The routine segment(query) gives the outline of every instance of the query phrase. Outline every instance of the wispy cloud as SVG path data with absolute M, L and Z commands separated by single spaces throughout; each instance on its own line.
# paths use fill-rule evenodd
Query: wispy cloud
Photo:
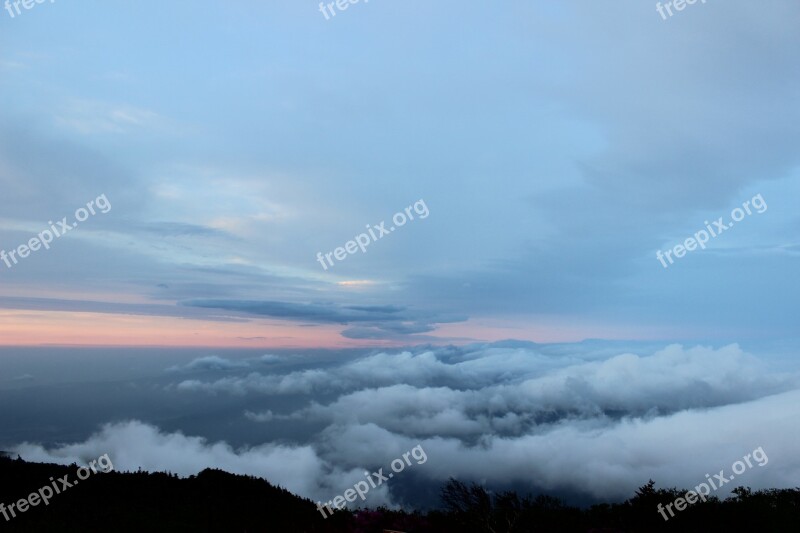
M 74 100 L 56 115 L 55 120 L 58 125 L 86 135 L 107 133 L 122 134 L 128 133 L 141 128 L 157 128 L 164 124 L 163 118 L 153 111 L 126 105 L 117 105 L 94 101 L 84 100 Z

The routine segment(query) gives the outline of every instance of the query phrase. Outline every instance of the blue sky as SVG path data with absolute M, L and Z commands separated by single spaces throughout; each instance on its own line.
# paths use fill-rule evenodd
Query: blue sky
M 7 343 L 316 346 L 520 339 L 557 342 L 587 338 L 737 341 L 796 337 L 798 242 L 798 92 L 796 2 L 776 1 L 769 8 L 746 2 L 697 4 L 664 21 L 649 2 L 629 5 L 511 1 L 504 5 L 376 1 L 356 4 L 327 21 L 314 2 L 56 2 L 0 18 L 0 213 L 0 247 L 8 251 L 102 193 L 114 208 L 10 269 L 0 263 L 0 326 Z M 431 214 L 324 271 L 316 258 L 423 198 Z M 747 219 L 664 270 L 654 253 L 674 246 L 759 193 L 769 209 Z M 386 306 L 393 311 L 369 319 L 352 320 L 353 306 L 373 311 Z M 36 323 L 36 336 L 20 328 Z

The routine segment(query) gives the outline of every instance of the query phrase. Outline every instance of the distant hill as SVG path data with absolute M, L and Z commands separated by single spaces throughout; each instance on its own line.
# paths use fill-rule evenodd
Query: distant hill
M 796 532 L 800 523 L 800 489 L 754 491 L 744 488 L 733 489 L 736 497 L 722 501 L 715 497 L 687 508 L 665 522 L 657 511 L 658 503 L 665 505 L 686 493 L 675 489 L 656 489 L 652 481 L 640 488 L 632 498 L 622 503 L 597 505 L 584 510 L 569 506 L 550 496 L 522 497 L 513 492 L 490 493 L 483 487 L 450 480 L 442 489 L 443 510 L 424 514 L 383 509 L 355 512 L 339 512 L 324 520 L 314 503 L 258 478 L 208 469 L 188 478 L 179 478 L 174 474 L 141 472 L 96 474 L 52 497 L 47 507 L 40 503 L 11 519 L 8 506 L 65 476 L 74 483 L 78 466 L 31 463 L 7 457 L 0 458 L 0 501 L 9 517 L 8 522 L 0 513 L 0 532 L 148 533 L 153 532 L 185 533 L 208 532 L 243 533 L 269 532 L 284 533 L 345 532 L 350 533 L 381 533 L 388 531 L 407 533 L 647 532 L 660 531 L 693 532 Z

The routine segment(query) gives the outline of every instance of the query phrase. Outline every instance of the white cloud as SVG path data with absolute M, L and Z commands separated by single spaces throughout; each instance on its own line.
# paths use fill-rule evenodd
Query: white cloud
M 312 446 L 291 446 L 272 443 L 236 450 L 224 442 L 211 443 L 200 437 L 187 436 L 179 432 L 169 433 L 161 432 L 157 427 L 137 421 L 108 424 L 84 442 L 65 445 L 48 449 L 36 444 L 22 443 L 13 450 L 28 461 L 84 464 L 104 454 L 108 454 L 116 471 L 134 471 L 140 468 L 149 471 L 170 471 L 183 476 L 193 475 L 206 468 L 218 468 L 233 473 L 259 476 L 302 496 L 326 501 L 364 477 L 362 468 L 341 469 L 328 463 L 319 456 Z M 385 489 L 370 492 L 370 505 L 390 504 Z
M 82 134 L 128 133 L 136 129 L 145 127 L 152 128 L 163 126 L 163 119 L 156 113 L 150 110 L 142 109 L 127 105 L 114 105 L 100 102 L 85 100 L 77 100 L 72 102 L 56 116 L 56 122 L 61 126 Z
M 279 403 L 260 414 L 248 408 L 243 415 L 253 423 L 310 424 L 323 427 L 299 441 L 285 440 L 240 449 L 177 433 L 165 433 L 153 426 L 135 421 L 108 425 L 85 442 L 49 449 L 26 443 L 14 450 L 31 460 L 86 460 L 108 452 L 119 469 L 171 470 L 187 476 L 207 467 L 261 476 L 311 499 L 328 500 L 363 478 L 364 469 L 382 467 L 420 443 L 430 459 L 407 479 L 441 484 L 450 476 L 484 482 L 496 488 L 514 482 L 536 489 L 578 492 L 601 498 L 625 498 L 652 477 L 661 486 L 692 487 L 761 446 L 771 462 L 743 473 L 741 483 L 754 487 L 793 487 L 800 472 L 800 456 L 795 445 L 800 434 L 796 421 L 800 412 L 800 389 L 795 375 L 779 373 L 733 344 L 718 349 L 672 345 L 647 356 L 625 353 L 610 355 L 576 347 L 571 356 L 553 356 L 540 347 L 512 348 L 479 346 L 369 355 L 325 368 L 271 375 L 249 371 L 259 359 L 248 359 L 246 374 L 209 381 L 184 381 L 177 388 L 248 395 L 303 394 L 312 397 L 308 407 L 292 410 Z M 371 505 L 396 503 L 391 484 L 371 494 Z M 227 373 L 242 370 L 209 358 L 203 358 Z M 324 402 L 318 393 L 334 395 Z

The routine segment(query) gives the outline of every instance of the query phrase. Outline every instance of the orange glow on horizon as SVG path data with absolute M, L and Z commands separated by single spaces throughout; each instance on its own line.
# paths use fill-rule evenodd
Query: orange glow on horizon
M 668 328 L 650 328 L 582 322 L 568 317 L 547 316 L 502 318 L 472 318 L 465 322 L 442 324 L 424 339 L 409 338 L 404 340 L 347 339 L 340 332 L 348 326 L 330 324 L 311 326 L 297 322 L 255 317 L 241 322 L 159 316 L 85 312 L 0 309 L 0 346 L 40 346 L 44 345 L 83 346 L 140 346 L 244 348 L 319 348 L 398 347 L 424 343 L 461 345 L 476 342 L 490 342 L 511 339 L 543 343 L 578 342 L 589 338 L 615 340 L 655 340 L 668 338 L 677 332 Z M 684 337 L 689 338 L 693 333 L 684 331 Z
M 0 346 L 75 345 L 96 346 L 230 347 L 235 348 L 335 348 L 377 346 L 389 346 L 387 342 L 352 340 L 340 336 L 341 326 L 323 325 L 309 327 L 287 322 L 254 318 L 246 322 L 224 322 L 173 317 L 130 315 L 82 312 L 0 310 Z

